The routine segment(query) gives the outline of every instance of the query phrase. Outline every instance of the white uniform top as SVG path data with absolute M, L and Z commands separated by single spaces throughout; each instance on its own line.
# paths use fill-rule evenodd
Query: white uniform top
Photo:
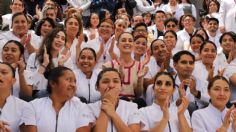
M 100 69 L 102 68 L 102 64 L 106 63 L 107 62 L 112 60 L 112 58 L 110 56 L 109 51 L 108 51 L 112 41 L 112 37 L 110 37 L 110 38 L 105 45 L 103 54 L 102 55 L 97 61 L 97 63 L 95 67 L 96 68 L 100 68 Z M 89 47 L 95 50 L 96 54 L 99 51 L 101 42 L 102 42 L 100 37 L 98 37 L 94 39 L 87 42 L 88 43 L 84 43 L 81 45 L 81 49 L 86 48 L 84 47 Z M 114 46 L 114 51 L 116 54 L 120 54 L 118 53 L 116 52 L 120 50 L 115 47 L 117 46 Z
M 156 62 L 155 58 L 152 56 L 151 57 L 149 63 L 146 65 L 149 69 L 147 73 L 144 78 L 148 78 L 149 79 L 153 78 L 160 69 L 160 67 Z
M 179 18 L 180 17 L 183 15 L 184 15 L 184 9 L 186 7 L 192 8 L 191 9 L 192 14 L 190 14 L 196 18 L 197 18 L 196 6 L 195 8 L 194 4 L 185 3 L 181 3 L 177 5 L 182 9 L 180 9 L 181 11 Z M 183 14 L 181 14 L 182 12 Z
M 220 3 L 220 8 L 219 12 L 221 17 L 220 16 L 220 21 L 219 26 L 225 26 L 225 28 L 226 32 L 231 31 L 232 31 L 236 32 L 236 15 L 235 17 L 236 9 L 236 2 L 233 0 L 222 0 L 221 5 Z
M 2 25 L 4 26 L 9 25 L 9 29 L 11 29 L 12 22 L 12 18 L 13 14 L 12 13 L 10 14 L 6 14 L 2 16 Z
M 89 9 L 92 0 L 67 0 L 68 3 L 72 6 L 77 9 L 82 9 L 83 10 L 82 15 L 85 16 L 89 16 L 90 14 L 90 9 L 89 11 L 90 7 Z
M 183 12 L 178 4 L 176 6 L 176 10 L 172 11 L 169 3 L 167 4 L 165 4 L 162 9 L 163 9 L 164 12 L 169 13 L 170 13 L 174 14 L 174 17 L 179 20 L 181 16 L 183 13 Z
M 141 122 L 140 116 L 138 112 L 137 104 L 130 102 L 128 102 L 123 100 L 119 100 L 119 103 L 116 109 L 116 113 L 117 113 L 124 123 L 124 124 L 129 125 L 136 124 L 140 124 Z M 98 118 L 101 110 L 101 101 L 97 101 L 97 102 L 90 104 L 88 104 L 89 107 L 93 113 L 96 119 Z M 116 129 L 113 123 L 109 119 L 108 125 L 107 132 L 116 132 Z
M 83 31 L 84 35 L 85 33 L 88 38 L 88 41 L 92 40 L 90 39 L 89 36 L 91 33 L 92 32 L 88 29 L 84 29 Z M 98 29 L 95 29 L 96 34 L 95 32 L 95 38 L 97 38 L 99 36 L 98 31 Z
M 147 131 L 155 127 L 161 120 L 163 116 L 163 113 L 160 107 L 160 106 L 155 103 L 154 103 L 150 106 L 149 106 L 139 109 L 139 112 L 141 116 L 141 120 L 143 124 L 144 122 L 144 128 L 143 126 L 142 131 Z M 178 109 L 174 102 L 170 106 L 168 110 L 169 110 L 170 118 L 168 122 L 169 122 L 166 126 L 163 132 L 177 132 L 181 131 L 179 129 L 180 125 L 179 127 L 178 114 L 177 116 Z M 191 127 L 190 118 L 189 112 L 186 110 L 184 114 L 189 126 Z
M 28 62 L 27 60 L 27 65 L 26 70 L 32 71 L 33 73 L 34 79 L 33 77 L 34 82 L 33 85 L 33 89 L 38 90 L 42 90 L 46 89 L 47 85 L 47 80 L 44 76 L 44 75 L 38 73 L 38 70 L 40 66 L 40 64 L 38 60 L 36 60 L 36 53 L 32 53 L 29 57 Z M 71 58 L 70 58 L 65 62 L 64 66 L 69 68 L 72 69 L 73 69 L 73 66 Z M 58 58 L 54 58 L 53 61 L 55 67 L 59 66 L 58 65 L 58 61 L 61 56 L 60 57 L 60 54 Z
M 12 132 L 18 132 L 19 130 L 19 126 L 22 124 L 20 124 L 22 113 L 23 115 L 23 111 L 24 107 L 28 106 L 29 104 L 26 102 L 16 97 L 9 95 L 11 96 L 7 97 L 5 105 L 0 110 L 0 121 L 5 121 L 9 123 L 10 124 L 10 128 Z
M 184 29 L 177 32 L 177 40 L 175 48 L 179 51 L 184 50 L 188 49 L 186 48 L 189 47 L 190 43 L 190 36 L 186 30 Z M 195 32 L 195 29 L 194 30 Z
M 17 97 L 19 97 L 20 87 L 20 81 L 19 80 L 18 67 L 15 72 L 15 77 L 16 81 L 13 86 L 12 96 L 13 95 Z M 25 80 L 28 86 L 29 85 L 33 85 L 33 73 L 32 72 L 28 70 L 24 70 L 24 74 Z
M 89 102 L 88 103 L 92 102 L 92 103 L 97 101 L 99 100 L 101 95 L 99 94 L 101 93 L 96 90 L 96 85 L 97 77 L 99 73 L 102 70 L 100 69 L 94 69 L 92 75 L 90 79 L 87 79 L 85 74 L 79 69 L 75 69 L 77 70 L 74 70 L 74 72 L 76 75 L 76 81 L 77 79 L 76 83 L 77 89 L 76 94 L 78 97 L 82 97 L 87 98 L 85 99 Z
M 148 0 L 135 0 L 137 4 L 136 7 L 136 13 L 142 15 L 140 14 L 150 12 L 155 10 L 155 7 L 152 1 L 151 5 L 146 1 Z
M 68 100 L 60 110 L 58 114 L 58 116 L 53 107 L 52 100 L 48 97 L 43 97 L 45 98 L 36 99 L 30 102 L 30 103 L 29 107 L 25 107 L 24 112 L 22 116 L 22 122 L 26 125 L 32 125 L 37 127 L 37 131 L 40 132 L 56 132 L 54 131 L 61 132 L 75 132 L 78 128 L 82 127 L 87 126 L 94 121 L 91 111 L 89 110 L 87 105 L 81 102 L 77 97 L 73 97 L 72 99 Z
M 231 61 L 231 62 L 226 68 L 225 73 L 224 71 L 224 76 L 227 77 L 225 78 L 229 80 L 229 78 L 234 74 L 236 74 L 236 59 L 235 57 L 233 61 Z M 236 103 L 236 86 L 233 86 L 231 83 L 230 85 L 231 92 L 230 101 L 232 103 Z
M 192 119 L 192 124 L 193 132 L 216 132 L 217 129 L 220 128 L 224 120 L 225 116 L 227 112 L 227 108 L 225 108 L 222 112 L 220 111 L 211 104 L 209 104 L 209 106 L 203 109 L 200 109 L 193 112 Z M 231 124 L 230 125 L 227 131 L 228 132 L 233 132 Z
M 227 67 L 228 63 L 225 55 L 223 52 L 219 52 L 221 53 L 218 53 L 214 62 L 214 64 L 218 65 L 220 69 L 221 68 L 222 69 Z
M 3 47 L 6 43 L 7 42 L 10 40 L 15 40 L 20 42 L 21 41 L 20 38 L 18 38 L 12 31 L 8 31 L 6 32 L 5 32 L 1 34 L 0 35 L 0 53 L 2 53 L 2 49 Z M 30 31 L 28 31 L 28 34 L 31 34 L 31 38 L 30 42 L 35 49 L 39 49 L 40 45 L 41 45 L 41 40 L 42 42 L 41 38 L 32 32 Z M 25 59 L 27 59 L 28 55 L 27 56 L 27 52 L 25 49 Z M 0 58 L 2 58 L 2 54 L 0 54 Z
M 205 66 L 202 62 L 203 61 L 197 61 L 196 60 L 194 69 L 193 74 L 193 76 L 199 79 L 207 86 L 208 84 L 207 77 L 208 79 L 208 72 Z M 219 67 L 217 64 L 213 64 L 214 68 L 214 72 L 213 76 L 217 75 L 217 74 Z M 201 74 L 199 74 L 199 71 L 201 71 Z
M 217 48 L 217 53 L 218 53 L 222 52 L 222 48 L 219 41 L 221 36 L 222 36 L 222 33 L 218 30 L 216 34 L 217 35 L 213 37 L 211 36 L 210 35 L 208 31 L 206 31 L 209 37 L 209 40 L 215 43 L 215 44 Z

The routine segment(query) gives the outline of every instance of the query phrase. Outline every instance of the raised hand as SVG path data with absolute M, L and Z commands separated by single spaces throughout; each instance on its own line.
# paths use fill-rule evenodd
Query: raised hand
M 63 66 L 66 61 L 70 58 L 71 54 L 71 52 L 69 52 L 65 55 L 61 55 L 61 57 L 60 57 L 58 62 L 58 66 Z
M 147 73 L 149 69 L 148 67 L 144 66 L 138 73 L 138 78 L 140 78 L 144 77 Z
M 231 114 L 234 108 L 234 104 L 227 112 L 224 119 L 223 123 L 220 128 L 219 128 L 215 131 L 220 132 L 226 132 L 228 128 L 229 127 Z
M 188 107 L 189 103 L 189 101 L 186 96 L 185 96 L 181 98 L 181 103 L 178 107 L 178 115 L 183 114 L 184 114 L 184 113 Z
M 186 85 L 184 81 L 182 81 L 180 85 L 178 91 L 179 89 L 179 95 L 181 99 L 182 97 L 186 96 L 186 94 L 185 85 Z
M 163 106 L 161 106 L 161 110 L 163 111 L 163 119 L 169 120 L 169 109 L 168 111 L 169 105 L 169 96 L 167 96 L 165 102 Z
M 0 131 L 3 132 L 10 132 L 10 130 L 9 123 L 8 123 L 4 121 L 0 121 Z
M 218 75 L 219 76 L 223 76 L 224 72 L 225 72 L 226 68 L 222 68 L 224 69 L 219 69 L 218 72 L 217 76 Z
M 145 55 L 145 57 L 143 63 L 143 65 L 145 65 L 149 63 L 151 57 L 151 53 L 149 47 Z
M 208 73 L 208 77 L 207 80 L 209 81 L 213 78 L 214 74 L 214 67 L 212 66 L 208 68 L 207 69 Z
M 18 68 L 18 72 L 19 74 L 24 72 L 26 65 L 22 56 L 19 61 L 16 62 L 16 64 Z
M 44 50 L 43 61 L 42 65 L 45 67 L 47 67 L 50 61 L 49 59 L 49 55 L 48 55 L 46 46 L 44 44 Z
M 115 108 L 116 104 L 114 104 L 108 99 L 103 99 L 102 102 L 101 108 L 110 118 L 115 112 Z

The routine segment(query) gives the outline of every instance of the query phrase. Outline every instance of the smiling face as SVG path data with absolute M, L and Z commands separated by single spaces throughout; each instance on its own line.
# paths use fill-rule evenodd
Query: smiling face
M 2 57 L 4 63 L 5 62 L 9 64 L 15 63 L 20 60 L 21 55 L 19 47 L 14 43 L 12 42 L 8 43 L 4 46 L 2 53 Z
M 97 14 L 93 13 L 92 12 L 90 20 L 91 26 L 92 27 L 97 27 L 99 23 L 99 16 Z
M 28 26 L 27 19 L 23 14 L 21 15 L 19 15 L 14 18 L 12 22 L 12 26 L 13 32 L 17 35 L 21 36 L 26 34 L 28 30 Z
M 223 47 L 223 51 L 225 54 L 229 54 L 231 50 L 232 50 L 234 45 L 235 45 L 235 43 L 232 37 L 233 36 L 228 35 L 224 35 L 226 36 L 223 36 L 221 44 L 222 49 Z
M 41 30 L 40 31 L 41 35 L 45 37 L 52 29 L 52 25 L 47 21 L 45 21 L 42 25 Z
M 131 54 L 132 50 L 133 52 L 133 47 L 134 43 L 133 36 L 129 33 L 124 33 L 120 35 L 118 42 L 118 44 L 117 44 L 119 49 L 121 53 L 126 53 Z
M 11 89 L 13 85 L 15 82 L 15 77 L 14 79 L 13 74 L 11 69 L 8 65 L 4 64 L 1 64 L 0 62 L 0 92 L 5 91 L 5 90 L 9 91 L 10 94 L 11 90 Z
M 208 43 L 206 44 L 205 44 L 203 48 L 200 52 L 200 56 L 203 63 L 206 64 L 213 64 L 214 61 L 216 57 L 217 52 L 213 44 L 209 43 Z
M 139 37 L 141 38 L 136 39 L 134 43 L 134 53 L 140 55 L 141 56 L 145 54 L 147 50 L 147 39 L 143 37 Z
M 167 53 L 167 49 L 166 45 L 163 41 L 159 40 L 155 41 L 151 46 L 152 46 L 151 50 L 152 48 L 152 54 L 155 58 L 157 61 L 163 61 L 166 57 Z
M 210 95 L 212 105 L 219 109 L 220 110 L 224 109 L 226 105 L 229 100 L 231 94 L 229 86 L 229 84 L 225 81 L 221 79 L 219 79 L 214 82 L 212 87 L 208 91 L 209 97 Z
M 52 43 L 52 49 L 56 51 L 59 51 L 64 47 L 65 43 L 65 39 L 66 37 L 64 32 L 60 31 L 59 31 L 55 37 Z
M 96 60 L 94 59 L 96 59 L 93 52 L 91 50 L 87 49 L 83 50 L 82 50 L 79 57 L 78 62 L 79 68 L 80 66 L 81 71 L 87 75 L 91 75 L 94 67 L 96 64 Z
M 115 27 L 115 33 L 119 35 L 120 34 L 124 32 L 127 27 L 126 28 L 126 24 L 124 20 L 120 19 L 119 18 L 116 22 Z
M 66 23 L 66 34 L 69 36 L 76 37 L 77 33 L 78 35 L 79 29 L 79 23 L 77 19 L 75 18 L 69 18 L 69 19 Z
M 12 9 L 12 14 L 19 12 L 23 12 L 24 10 L 24 5 L 22 1 L 18 0 L 14 0 L 14 1 L 10 6 L 11 11 Z
M 64 71 L 63 70 L 63 75 L 62 75 L 59 77 L 57 82 L 51 82 L 50 84 L 52 88 L 52 94 L 54 94 L 63 99 L 67 100 L 71 98 L 75 95 L 76 89 L 76 79 L 75 75 L 72 71 L 68 70 Z
M 99 35 L 101 37 L 105 40 L 108 40 L 111 36 L 113 32 L 113 25 L 107 22 L 102 22 L 98 29 Z
M 197 53 L 200 53 L 200 47 L 203 42 L 201 39 L 201 38 L 194 36 L 196 37 L 193 37 L 190 45 L 192 50 Z
M 164 40 L 166 44 L 168 51 L 171 52 L 174 47 L 175 49 L 176 44 L 176 40 L 177 41 L 174 34 L 170 32 L 166 33 L 164 36 Z
M 174 83 L 171 78 L 167 75 L 160 75 L 160 76 L 156 78 L 154 85 L 154 90 L 156 99 L 158 102 L 163 101 L 168 97 L 172 95 L 174 91 Z

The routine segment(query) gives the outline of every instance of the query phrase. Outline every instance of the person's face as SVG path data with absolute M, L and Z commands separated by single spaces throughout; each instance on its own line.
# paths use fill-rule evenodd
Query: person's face
M 5 62 L 9 64 L 16 63 L 18 60 L 19 62 L 19 60 L 21 56 L 19 47 L 14 43 L 12 42 L 10 43 L 8 43 L 3 49 L 2 54 L 2 58 L 3 62 Z
M 203 42 L 199 37 L 194 37 L 193 36 L 192 41 L 190 45 L 192 50 L 197 53 L 200 53 L 200 47 Z
M 177 32 L 178 28 L 176 24 L 175 23 L 170 21 L 170 22 L 167 23 L 166 27 L 166 31 L 171 30 Z
M 218 28 L 219 25 L 218 25 L 216 21 L 210 21 L 208 24 L 208 30 L 211 32 L 217 32 Z
M 123 15 L 122 14 L 121 19 L 122 19 L 126 21 L 127 26 L 125 27 L 129 27 L 130 23 L 130 21 L 128 17 L 129 16 Z
M 118 47 L 121 53 L 131 53 L 133 50 L 133 44 L 134 46 L 133 42 L 134 44 L 133 36 L 131 34 L 125 33 L 121 35 L 118 41 Z
M 14 0 L 14 4 L 13 2 L 10 6 L 10 10 L 11 9 L 13 14 L 19 12 L 23 12 L 24 11 L 24 7 L 23 3 L 19 0 Z
M 117 96 L 118 96 L 120 92 L 119 92 L 121 89 L 121 80 L 119 76 L 116 72 L 112 71 L 107 71 L 109 72 L 104 73 L 97 87 L 97 88 L 101 94 L 101 96 L 105 96 L 103 95 L 108 91 L 112 89 L 120 89 L 117 92 Z
M 134 43 L 134 53 L 142 56 L 143 55 L 146 53 L 147 49 L 147 39 L 146 39 L 142 37 L 137 39 L 136 39 Z
M 164 21 L 166 18 L 165 14 L 161 13 L 156 13 L 155 18 L 155 24 L 164 24 Z
M 142 18 L 144 19 L 144 23 L 147 24 L 149 24 L 151 20 L 151 14 L 147 14 Z
M 53 19 L 55 22 L 56 20 L 56 13 L 54 9 L 48 9 L 46 12 L 46 17 Z
M 93 51 L 87 50 L 83 50 L 80 56 L 79 55 L 78 64 L 82 72 L 86 73 L 90 73 L 92 72 L 94 67 L 96 64 L 95 57 L 92 52 Z
M 216 3 L 214 2 L 210 2 L 209 5 L 209 13 L 213 13 L 217 12 L 218 8 Z
M 111 24 L 107 22 L 103 22 L 103 24 L 102 22 L 99 28 L 98 27 L 99 35 L 100 36 L 104 39 L 109 39 L 111 36 L 113 32 L 113 25 L 111 25 Z
M 193 19 L 193 18 L 186 16 L 188 17 L 184 18 L 183 22 L 184 26 L 185 29 L 189 29 L 193 28 L 193 27 L 195 23 Z
M 160 101 L 164 101 L 167 97 L 169 97 L 173 94 L 174 90 L 174 84 L 169 76 L 165 75 L 162 75 L 160 76 L 155 80 L 154 85 L 154 89 L 156 100 Z
M 11 89 L 13 85 L 15 82 L 15 78 L 13 78 L 13 74 L 12 71 L 9 66 L 8 66 L 4 64 L 0 64 L 0 91 L 4 91 L 6 89 Z
M 79 31 L 79 25 L 78 21 L 74 18 L 70 18 L 66 23 L 66 32 L 68 36 L 71 36 L 76 37 L 76 36 Z
M 15 17 L 12 23 L 13 23 L 12 26 L 12 28 L 15 34 L 19 35 L 23 35 L 27 33 L 28 29 L 28 25 L 27 20 L 24 15 L 20 15 L 16 17 Z
M 137 27 L 134 31 L 133 36 L 135 37 L 139 35 L 141 35 L 147 38 L 148 34 L 147 30 L 144 26 L 141 26 Z
M 97 14 L 92 14 L 91 18 L 90 19 L 90 20 L 92 27 L 97 27 L 99 23 L 99 18 Z
M 170 32 L 169 32 L 165 34 L 164 39 L 165 42 L 168 50 L 170 53 L 174 47 L 175 49 L 176 43 L 176 39 L 174 35 L 175 34 L 173 34 Z
M 135 16 L 134 15 L 133 20 L 132 26 L 135 27 L 138 23 L 142 23 L 143 21 L 143 17 L 141 16 Z
M 52 94 L 55 94 L 61 98 L 67 99 L 67 100 L 71 98 L 75 95 L 76 89 L 76 79 L 75 74 L 71 71 L 67 70 L 65 71 L 64 71 L 63 75 L 59 77 L 58 81 L 56 82 L 58 83 L 51 83 L 53 89 L 52 90 Z
M 49 0 L 45 2 L 45 6 L 50 6 L 55 7 L 55 3 L 51 0 Z
M 105 19 L 110 19 L 111 15 L 110 12 L 106 11 L 105 14 Z
M 230 35 L 225 35 L 222 40 L 221 47 L 223 48 L 223 52 L 227 54 L 229 54 L 229 53 L 233 48 L 235 43 L 233 39 Z
M 119 34 L 123 33 L 127 27 L 126 28 L 126 24 L 125 21 L 121 21 L 115 24 L 115 32 Z
M 166 57 L 167 53 L 167 49 L 166 45 L 163 41 L 159 40 L 158 40 L 154 42 L 152 46 L 152 51 L 153 55 L 156 59 L 157 60 L 164 60 Z
M 214 61 L 216 56 L 216 52 L 217 52 L 214 46 L 212 45 L 214 44 L 208 43 L 207 43 L 202 50 L 200 54 L 200 56 L 202 60 L 202 62 L 208 64 L 208 63 L 213 64 L 213 60 Z
M 52 29 L 52 25 L 47 21 L 45 21 L 42 25 L 41 29 L 40 33 L 41 31 L 41 35 L 45 37 Z
M 175 0 L 169 0 L 170 5 L 176 5 L 177 3 L 177 1 Z
M 64 47 L 65 43 L 65 39 L 66 37 L 64 32 L 60 31 L 59 31 L 55 37 L 52 43 L 52 49 L 56 51 L 59 51 Z
M 194 69 L 194 62 L 191 56 L 186 54 L 185 54 L 183 55 L 182 55 L 177 63 L 174 63 L 174 66 L 179 76 L 186 78 L 189 78 L 191 76 Z
M 212 105 L 219 109 L 221 109 L 225 108 L 225 106 L 229 100 L 231 94 L 229 86 L 226 81 L 219 79 L 220 80 L 216 80 L 213 85 L 208 92 L 209 96 L 210 96 Z

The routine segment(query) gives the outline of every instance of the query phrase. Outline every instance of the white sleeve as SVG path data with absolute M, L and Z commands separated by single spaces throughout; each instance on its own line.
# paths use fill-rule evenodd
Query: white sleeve
M 129 109 L 130 111 L 128 119 L 128 125 L 136 124 L 140 124 L 141 120 L 140 117 L 140 113 L 139 115 L 137 104 L 133 103 L 129 105 L 130 108 Z
M 200 114 L 200 111 L 198 110 L 194 112 L 193 113 L 192 118 L 191 122 L 192 120 L 192 126 L 193 132 L 207 132 L 206 128 L 203 126 L 205 126 L 202 120 L 202 118 Z
M 87 0 L 87 3 L 82 5 L 81 7 L 80 7 L 83 11 L 88 9 L 89 8 L 91 4 L 91 0 Z
M 24 70 L 24 75 L 27 85 L 33 85 L 34 80 L 33 77 L 33 73 L 32 72 L 28 70 Z
M 77 2 L 76 1 L 78 0 L 67 0 L 68 3 L 75 8 L 78 8 L 79 6 Z
M 36 61 L 37 61 L 36 58 L 36 53 L 32 53 L 32 55 L 31 53 L 27 61 L 26 70 L 32 71 L 32 72 L 36 71 L 38 66 L 36 65 L 38 65 Z
M 88 107 L 87 104 L 85 104 L 81 102 L 80 102 L 79 106 L 80 108 L 78 110 L 77 114 L 77 118 L 76 127 L 78 128 L 86 126 L 88 126 L 90 123 L 95 124 L 95 122 L 96 120 L 91 111 Z
M 145 111 L 146 113 L 145 108 L 141 108 L 140 110 L 139 108 L 139 112 L 141 120 L 141 131 L 148 131 L 150 129 L 147 118 L 145 113 Z
M 197 14 L 195 5 L 191 4 L 192 8 L 192 14 L 195 18 L 196 20 L 197 18 Z
M 225 2 L 226 1 L 222 1 L 220 5 L 219 14 L 220 14 L 219 27 L 221 26 L 225 26 L 225 20 L 226 12 L 226 8 L 225 5 L 226 7 Z
M 228 81 L 230 77 L 234 75 L 232 74 L 236 74 L 236 65 L 231 63 L 226 67 L 226 69 L 224 73 L 224 78 L 225 76 Z
M 36 112 L 32 103 L 30 102 L 29 104 L 25 105 L 25 107 L 23 109 L 23 113 L 21 117 L 21 121 L 20 124 L 31 125 L 37 126 L 35 125 L 37 125 L 36 116 Z
M 142 13 L 145 12 L 149 12 L 155 10 L 155 8 L 153 4 L 150 6 L 144 6 L 141 0 L 136 0 L 137 4 L 138 11 L 139 9 Z

